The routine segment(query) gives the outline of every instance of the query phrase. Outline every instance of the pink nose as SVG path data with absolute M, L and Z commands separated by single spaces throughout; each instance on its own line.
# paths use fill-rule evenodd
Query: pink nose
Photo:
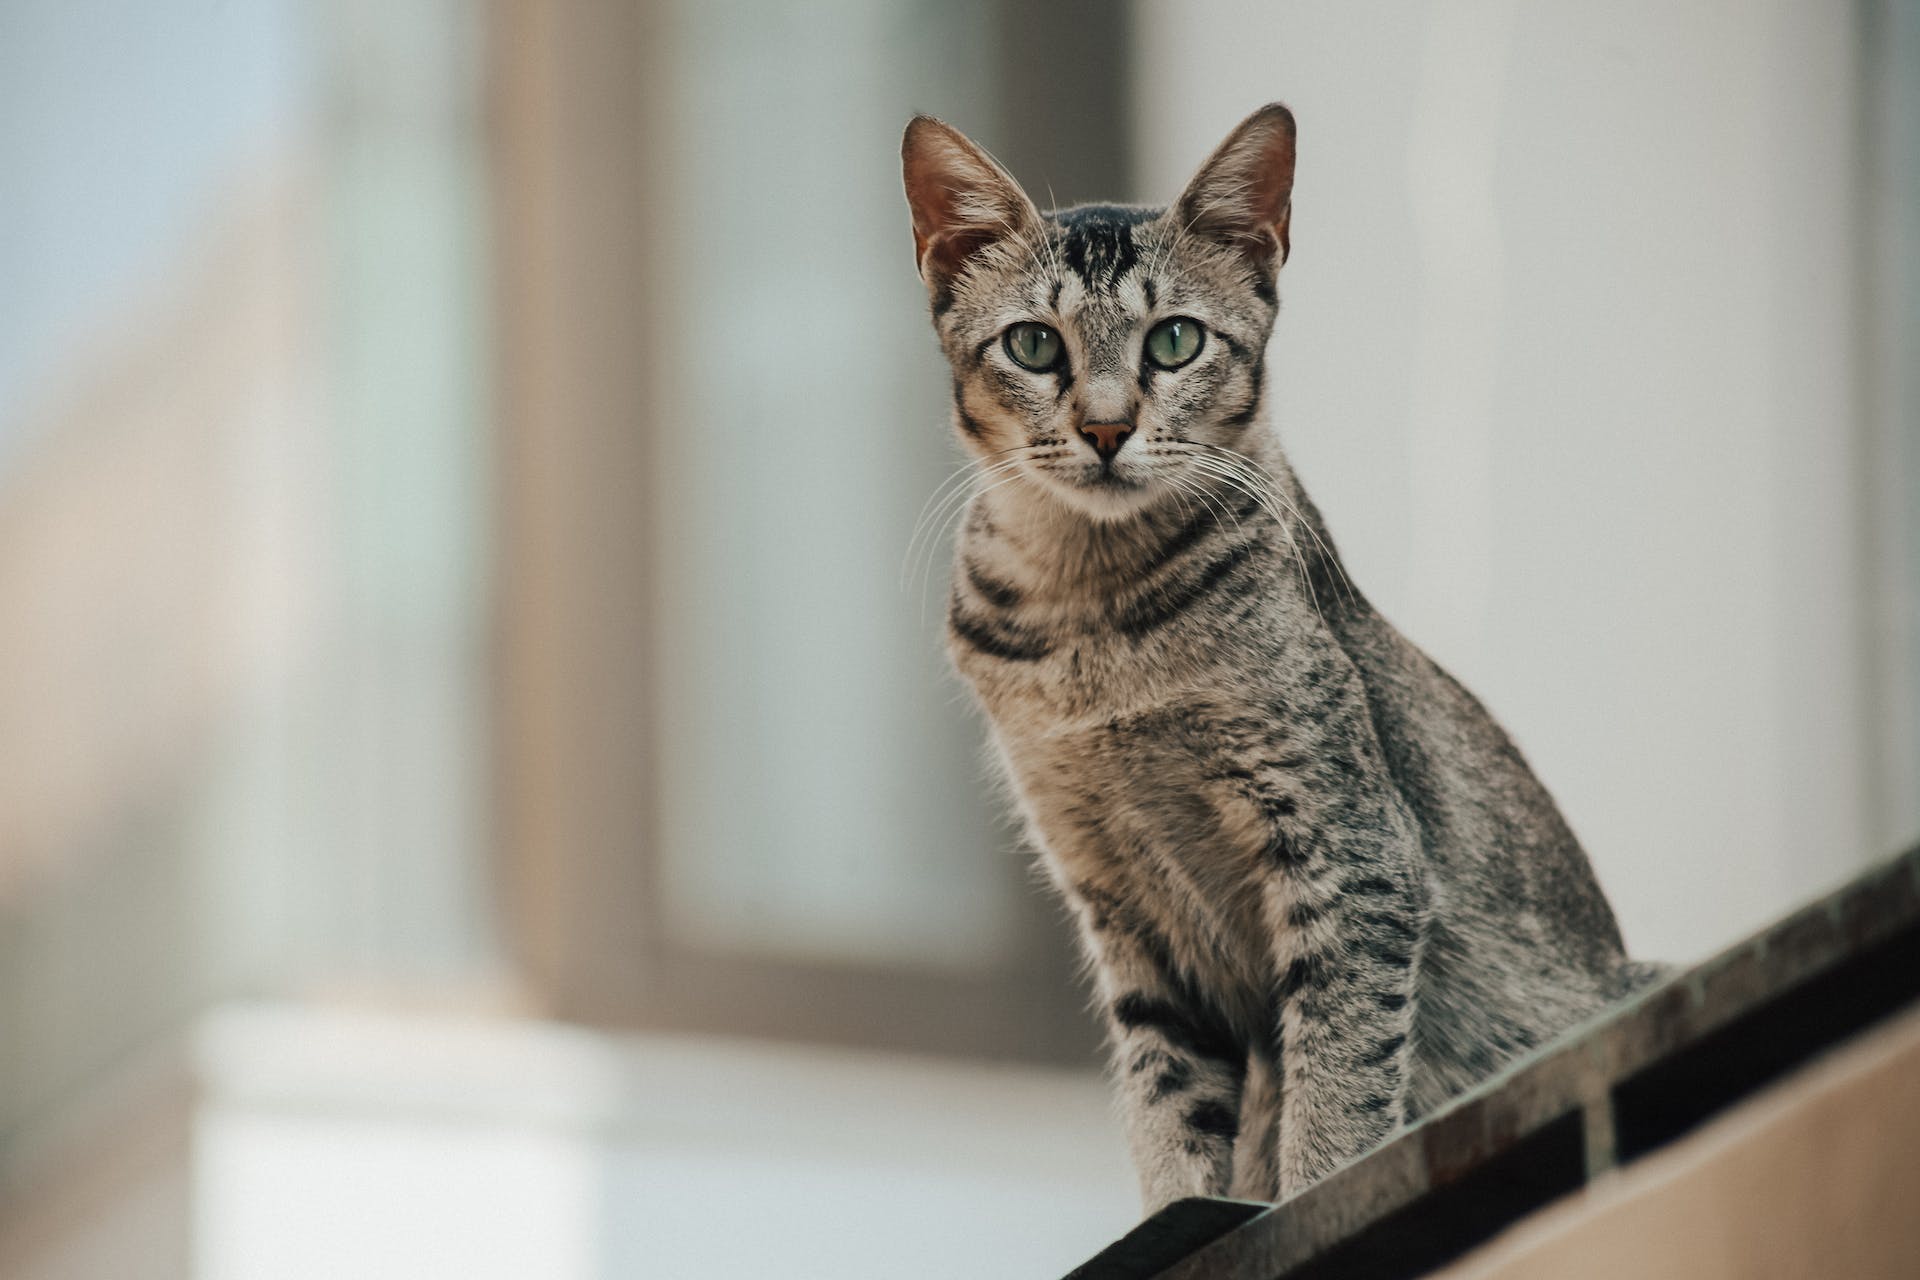
M 1132 433 L 1132 423 L 1123 421 L 1101 423 L 1089 422 L 1081 424 L 1080 433 L 1095 449 L 1102 460 L 1110 460 L 1119 450 Z

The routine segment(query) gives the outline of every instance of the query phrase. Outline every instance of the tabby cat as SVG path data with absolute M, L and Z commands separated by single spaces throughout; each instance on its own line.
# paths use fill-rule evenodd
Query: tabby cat
M 1296 124 L 1284 106 L 1268 105 L 1237 127 L 1168 210 L 1093 204 L 1042 215 L 1010 175 L 963 134 L 925 115 L 908 124 L 902 154 L 918 264 L 953 377 L 953 423 L 980 476 L 959 537 L 948 619 L 950 655 L 977 695 L 1031 837 L 1075 917 L 1094 973 L 1146 1209 L 1197 1193 L 1276 1200 L 1296 1192 L 1650 975 L 1625 959 L 1617 925 L 1584 855 L 1543 787 L 1481 704 L 1382 618 L 1352 584 L 1264 416 L 1265 350 L 1277 309 L 1276 274 L 1288 255 Z

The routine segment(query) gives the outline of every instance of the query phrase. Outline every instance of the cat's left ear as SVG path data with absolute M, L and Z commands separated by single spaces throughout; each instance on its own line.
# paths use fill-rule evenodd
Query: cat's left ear
M 1287 259 L 1289 248 L 1290 201 L 1295 167 L 1295 122 L 1290 110 L 1276 102 L 1259 109 L 1240 124 L 1203 165 L 1173 207 L 1180 227 L 1229 244 L 1251 255 L 1263 270 L 1272 271 Z
M 909 122 L 902 144 L 903 179 L 911 211 L 917 263 L 923 279 L 931 288 L 942 289 L 969 257 L 1003 238 L 1032 238 L 1040 233 L 1041 219 L 1034 205 L 1012 176 L 969 138 L 937 119 L 922 115 Z

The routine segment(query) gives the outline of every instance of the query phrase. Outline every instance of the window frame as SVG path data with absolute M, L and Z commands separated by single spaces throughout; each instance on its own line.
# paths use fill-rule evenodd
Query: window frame
M 1089 1064 L 1098 1046 L 1065 913 L 1034 876 L 1018 900 L 1013 944 L 989 970 L 973 974 L 731 953 L 690 946 L 666 927 L 650 714 L 661 681 L 654 611 L 634 566 L 654 563 L 647 510 L 630 495 L 660 482 L 649 438 L 649 387 L 666 320 L 648 300 L 667 296 L 670 247 L 631 231 L 664 219 L 668 139 L 627 122 L 675 118 L 674 6 L 591 0 L 501 0 L 496 13 L 495 125 L 499 363 L 496 809 L 509 943 L 536 1004 L 553 1015 L 605 1025 L 799 1039 L 962 1056 Z M 1063 203 L 1124 193 L 1130 181 L 1127 8 L 1082 1 L 1034 9 L 999 0 L 992 13 L 1004 121 L 1042 118 L 1052 104 L 1074 103 L 1073 115 L 1040 131 L 998 130 L 1001 158 Z

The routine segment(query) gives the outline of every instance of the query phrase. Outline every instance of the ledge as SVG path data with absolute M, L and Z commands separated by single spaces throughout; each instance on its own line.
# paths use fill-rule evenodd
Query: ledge
M 1169 1205 L 1071 1273 L 1068 1280 L 1324 1280 L 1362 1276 L 1377 1280 L 1424 1275 L 1602 1175 L 1663 1148 L 1743 1100 L 1920 999 L 1920 847 L 1689 970 L 1679 972 L 1577 1027 L 1293 1199 L 1274 1205 L 1201 1198 Z

